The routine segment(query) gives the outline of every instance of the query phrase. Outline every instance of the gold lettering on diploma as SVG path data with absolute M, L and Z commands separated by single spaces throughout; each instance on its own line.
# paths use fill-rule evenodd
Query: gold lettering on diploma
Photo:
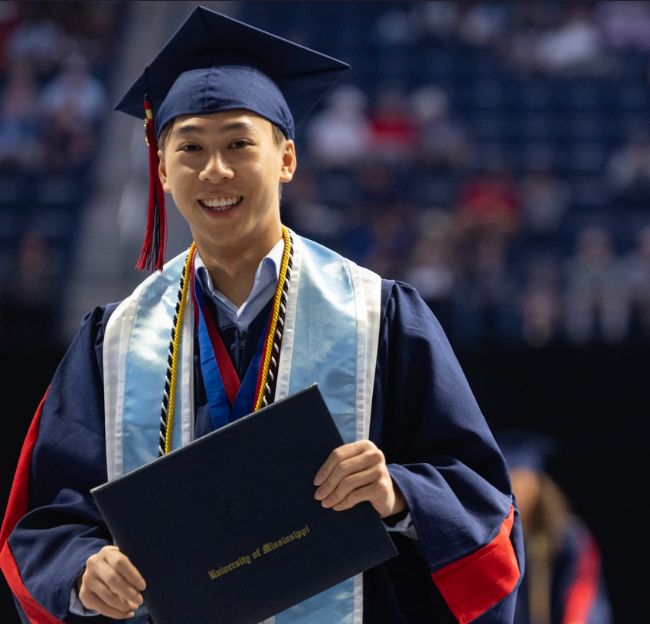
M 216 580 L 234 570 L 251 564 L 255 560 L 276 550 L 292 542 L 306 538 L 310 533 L 310 529 L 308 525 L 307 525 L 275 540 L 271 541 L 265 543 L 248 554 L 241 555 L 235 560 L 208 571 L 209 580 Z

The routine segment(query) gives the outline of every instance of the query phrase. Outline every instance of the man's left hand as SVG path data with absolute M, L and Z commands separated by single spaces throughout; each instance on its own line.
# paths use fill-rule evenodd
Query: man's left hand
M 315 498 L 320 501 L 323 507 L 341 511 L 350 508 L 363 501 L 369 501 L 382 518 L 402 512 L 406 507 L 404 497 L 394 483 L 387 468 L 384 453 L 367 439 L 337 447 L 330 455 L 318 472 L 314 480 L 316 487 Z

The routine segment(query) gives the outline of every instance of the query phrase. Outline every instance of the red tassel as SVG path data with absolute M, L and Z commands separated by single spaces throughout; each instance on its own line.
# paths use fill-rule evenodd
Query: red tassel
M 145 113 L 145 132 L 149 153 L 149 170 L 150 182 L 147 221 L 145 237 L 136 266 L 138 270 L 162 271 L 164 260 L 167 232 L 165 202 L 164 193 L 158 172 L 159 163 L 158 152 L 158 145 L 156 136 L 152 104 L 145 95 L 144 107 Z

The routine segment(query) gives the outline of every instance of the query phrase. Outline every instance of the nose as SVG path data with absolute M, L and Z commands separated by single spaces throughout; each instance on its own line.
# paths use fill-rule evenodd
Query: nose
M 217 183 L 226 180 L 232 179 L 234 172 L 230 164 L 224 159 L 220 153 L 213 153 L 206 162 L 204 167 L 199 173 L 199 179 L 206 182 Z

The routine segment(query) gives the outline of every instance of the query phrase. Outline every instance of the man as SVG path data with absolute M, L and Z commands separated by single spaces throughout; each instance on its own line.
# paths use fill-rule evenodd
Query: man
M 141 605 L 146 579 L 114 545 L 88 490 L 265 404 L 317 382 L 346 444 L 335 450 L 314 477 L 315 497 L 323 506 L 340 512 L 368 500 L 393 533 L 400 556 L 363 574 L 363 583 L 350 580 L 276 616 L 274 622 L 511 622 L 522 563 L 520 529 L 503 460 L 439 325 L 412 287 L 385 280 L 281 226 L 279 185 L 290 182 L 297 167 L 293 125 L 346 67 L 343 63 L 199 7 L 148 67 L 117 108 L 137 115 L 144 96 L 152 178 L 149 226 L 139 265 L 161 268 L 164 237 L 163 191 L 170 193 L 193 234 L 195 246 L 154 273 L 118 306 L 105 306 L 90 313 L 55 376 L 28 434 L 0 539 L 0 563 L 14 593 L 23 622 L 98 622 L 130 618 L 147 621 Z

